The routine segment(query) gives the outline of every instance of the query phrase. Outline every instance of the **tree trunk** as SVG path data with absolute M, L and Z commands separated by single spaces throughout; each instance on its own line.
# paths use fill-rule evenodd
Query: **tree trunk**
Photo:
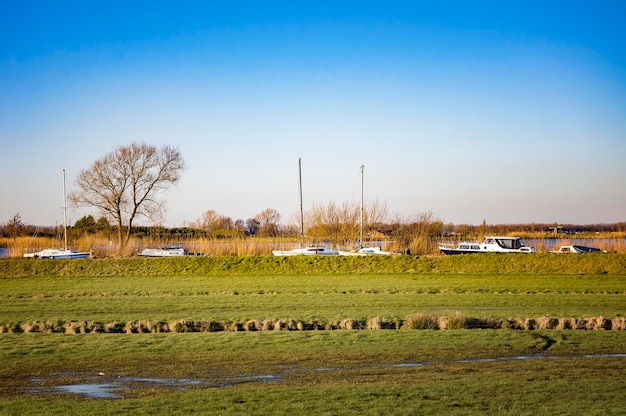
M 126 247 L 129 242 L 131 234 L 132 226 L 132 219 L 129 219 L 129 221 L 125 237 L 124 243 L 124 247 Z
M 122 239 L 122 224 L 121 215 L 120 215 L 117 220 L 117 224 L 118 244 L 118 255 L 122 255 L 121 254 L 123 250 Z

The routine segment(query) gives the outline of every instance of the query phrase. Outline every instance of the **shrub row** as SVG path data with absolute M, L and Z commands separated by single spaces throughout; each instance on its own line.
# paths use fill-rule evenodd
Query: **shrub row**
M 603 317 L 573 318 L 554 318 L 550 317 L 505 319 L 499 318 L 473 318 L 458 314 L 451 317 L 440 317 L 422 314 L 411 314 L 405 320 L 376 317 L 365 321 L 346 318 L 340 321 L 330 322 L 287 320 L 260 320 L 254 319 L 243 322 L 229 322 L 202 320 L 181 320 L 172 322 L 154 321 L 136 321 L 103 323 L 91 321 L 47 322 L 40 322 L 0 324 L 0 333 L 52 333 L 75 334 L 104 333 L 170 333 L 238 331 L 298 331 L 321 330 L 373 330 L 392 329 L 415 330 L 494 329 L 529 330 L 608 330 L 621 331 L 626 330 L 626 317 L 607 318 Z

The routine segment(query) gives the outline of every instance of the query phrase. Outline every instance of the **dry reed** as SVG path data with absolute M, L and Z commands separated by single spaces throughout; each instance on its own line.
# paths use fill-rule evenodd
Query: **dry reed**
M 103 258 L 110 257 L 133 257 L 146 248 L 152 248 L 170 245 L 181 245 L 184 249 L 193 254 L 201 254 L 221 256 L 244 256 L 271 255 L 273 249 L 290 249 L 300 244 L 294 240 L 283 238 L 238 237 L 225 239 L 207 238 L 184 239 L 180 238 L 160 238 L 132 237 L 126 247 L 120 251 L 116 239 L 103 234 L 71 236 L 68 246 L 76 250 L 91 252 L 93 257 Z M 63 238 L 44 237 L 34 236 L 30 237 L 0 238 L 0 247 L 7 247 L 10 257 L 21 257 L 26 253 L 40 251 L 46 248 L 63 248 Z M 387 245 L 389 249 L 395 252 L 402 252 L 408 249 L 414 254 L 438 254 L 436 241 L 426 236 L 417 236 L 411 240 L 404 243 L 389 241 Z M 593 240 L 593 246 L 612 253 L 626 253 L 626 237 L 619 233 L 604 233 L 586 237 L 575 236 L 579 238 L 588 238 Z M 525 240 L 534 240 L 533 244 L 538 252 L 547 252 L 555 247 L 572 244 L 572 239 L 546 239 L 543 233 L 524 235 Z M 406 247 L 401 246 L 406 243 Z

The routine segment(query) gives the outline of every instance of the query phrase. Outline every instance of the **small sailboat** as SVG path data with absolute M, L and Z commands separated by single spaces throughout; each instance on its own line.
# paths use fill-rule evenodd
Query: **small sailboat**
M 26 253 L 22 256 L 28 258 L 51 259 L 71 259 L 86 258 L 90 256 L 91 252 L 78 252 L 68 248 L 67 227 L 67 214 L 65 178 L 65 169 L 62 169 L 63 181 L 63 197 L 64 201 L 63 212 L 64 227 L 63 225 L 64 237 L 64 249 L 45 249 L 41 251 L 32 253 Z
M 308 255 L 329 256 L 338 255 L 339 251 L 323 246 L 305 246 L 304 227 L 303 205 L 302 190 L 301 160 L 300 157 L 298 162 L 299 172 L 299 184 L 300 206 L 300 217 L 301 239 L 301 248 L 297 248 L 285 251 L 281 250 L 273 250 L 272 252 L 274 256 L 289 256 Z
M 346 256 L 355 256 L 378 255 L 391 255 L 391 253 L 387 251 L 382 250 L 380 246 L 366 247 L 363 244 L 364 213 L 364 170 L 365 166 L 361 165 L 360 169 L 361 175 L 361 196 L 360 219 L 360 227 L 359 242 L 358 246 L 355 250 L 349 251 L 339 251 L 339 254 Z

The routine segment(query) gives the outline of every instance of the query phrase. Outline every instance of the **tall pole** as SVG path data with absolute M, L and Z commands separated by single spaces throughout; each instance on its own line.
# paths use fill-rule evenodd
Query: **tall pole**
M 359 249 L 363 247 L 363 235 L 364 213 L 364 165 L 360 165 L 361 177 L 361 199 L 360 220 L 360 245 Z
M 302 180 L 301 167 L 301 159 L 300 157 L 298 162 L 299 170 L 299 188 L 300 204 L 300 208 L 301 230 L 301 244 L 303 248 L 305 244 L 304 233 L 304 227 L 303 206 Z
M 65 170 L 63 167 L 62 171 L 63 181 L 63 210 L 64 232 L 64 248 L 66 251 L 68 246 L 67 231 L 67 217 L 66 210 L 67 212 L 66 201 L 66 195 L 65 174 Z

